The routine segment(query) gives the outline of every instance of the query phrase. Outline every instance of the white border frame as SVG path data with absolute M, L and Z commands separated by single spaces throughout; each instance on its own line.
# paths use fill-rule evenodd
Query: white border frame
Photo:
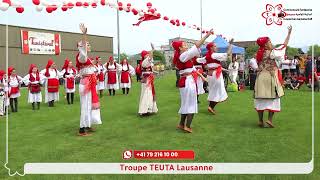
M 24 176 L 27 174 L 308 174 L 312 172 L 314 168 L 314 87 L 312 87 L 312 158 L 310 162 L 306 163 L 26 163 L 24 166 L 24 174 L 17 172 L 12 173 L 10 168 L 6 167 L 9 162 L 8 146 L 9 147 L 8 139 L 9 135 L 8 128 L 8 112 L 6 116 L 6 160 L 4 166 L 8 171 L 9 176 Z M 121 164 L 135 166 L 148 166 L 151 164 L 181 166 L 185 165 L 202 166 L 214 166 L 213 171 L 164 171 L 151 171 L 148 167 L 148 171 L 138 172 L 132 172 L 122 171 L 120 167 Z M 7 22 L 6 25 L 6 69 L 8 69 L 8 20 L 8 15 L 6 15 Z M 314 46 L 312 46 L 312 61 L 314 58 Z M 314 74 L 314 61 L 312 64 L 312 71 Z M 314 85 L 314 80 L 312 77 L 312 82 Z

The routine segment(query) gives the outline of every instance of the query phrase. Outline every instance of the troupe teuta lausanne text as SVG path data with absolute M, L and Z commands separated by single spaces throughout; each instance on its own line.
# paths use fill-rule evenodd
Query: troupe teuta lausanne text
M 135 172 L 142 173 L 148 171 L 152 171 L 156 172 L 161 171 L 207 171 L 209 172 L 214 170 L 212 169 L 214 169 L 212 165 L 189 165 L 175 164 L 171 164 L 167 163 L 169 164 L 157 164 L 139 165 L 132 165 L 120 164 L 120 167 L 121 171 L 130 172 Z

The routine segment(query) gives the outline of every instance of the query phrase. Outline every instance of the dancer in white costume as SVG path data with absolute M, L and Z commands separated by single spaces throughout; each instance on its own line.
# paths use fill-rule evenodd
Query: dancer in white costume
M 92 62 L 88 57 L 88 54 L 91 50 L 86 36 L 87 34 L 87 29 L 84 24 L 80 24 L 80 30 L 82 31 L 83 35 L 82 41 L 79 42 L 78 45 L 79 52 L 76 58 L 76 67 L 78 68 L 79 74 L 81 78 L 79 86 L 80 102 L 81 108 L 80 123 L 79 136 L 86 136 L 90 135 L 89 132 L 93 132 L 96 130 L 91 125 L 98 124 L 102 124 L 100 114 L 100 107 L 99 98 L 97 94 L 96 88 L 97 82 L 96 73 L 95 75 L 96 69 Z
M 100 99 L 103 95 L 103 92 L 105 88 L 105 79 L 106 69 L 102 63 L 102 61 L 100 57 L 98 57 L 100 56 L 96 57 L 97 64 L 96 64 L 98 71 L 97 79 L 98 77 L 97 89 L 99 92 Z
M 106 78 L 106 89 L 110 90 L 109 91 L 109 95 L 115 96 L 115 91 L 119 89 L 118 71 L 120 71 L 121 67 L 121 65 L 115 62 L 113 56 L 109 57 L 109 61 L 106 63 L 104 65 L 105 68 L 107 73 Z
M 12 113 L 13 112 L 18 112 L 18 99 L 20 96 L 20 86 L 22 82 L 22 78 L 16 74 L 15 68 L 11 67 L 9 67 L 8 70 L 8 82 L 9 88 L 8 95 L 10 99 L 10 104 Z
M 65 89 L 67 100 L 68 105 L 73 104 L 74 100 L 74 96 L 76 88 L 75 87 L 75 79 L 77 75 L 77 71 L 73 66 L 72 62 L 70 60 L 66 59 L 63 67 L 61 73 L 65 81 Z
M 8 84 L 7 79 L 6 75 L 7 76 L 4 70 L 0 70 L 0 116 L 2 116 L 6 114 L 8 110 L 7 109 L 8 105 L 9 107 L 8 92 Z
M 278 48 L 274 48 L 269 37 L 261 37 L 257 39 L 257 43 L 259 47 L 256 58 L 258 65 L 257 76 L 255 85 L 254 96 L 254 100 L 255 108 L 258 113 L 259 119 L 259 123 L 257 124 L 261 127 L 264 127 L 264 123 L 263 118 L 264 111 L 269 111 L 268 121 L 266 121 L 267 125 L 272 128 L 274 127 L 273 122 L 273 116 L 275 112 L 280 112 L 280 98 L 284 95 L 284 91 L 282 87 L 282 76 L 279 67 L 284 60 L 285 53 L 291 34 L 293 28 L 289 25 L 287 36 L 283 45 Z
M 237 80 L 239 67 L 239 62 L 238 64 L 237 60 L 235 56 L 233 58 L 232 56 L 232 61 L 229 65 L 228 67 L 229 77 L 231 81 L 231 83 L 237 84 Z
M 200 103 L 199 99 L 199 95 L 205 94 L 205 91 L 203 85 L 204 87 L 204 81 L 202 77 L 198 76 L 197 81 L 197 91 L 198 97 L 197 95 L 198 103 Z M 198 57 L 194 57 L 193 60 L 194 67 L 195 67 L 198 72 L 202 75 L 204 74 L 204 63 L 199 63 L 197 60 Z
M 195 45 L 189 49 L 185 41 L 174 41 L 172 44 L 173 49 L 175 50 L 174 55 L 173 62 L 179 71 L 180 77 L 178 84 L 180 92 L 181 100 L 181 104 L 179 112 L 181 116 L 180 124 L 176 127 L 189 133 L 193 133 L 192 132 L 191 124 L 195 113 L 198 113 L 197 92 L 197 83 L 198 75 L 204 79 L 201 73 L 198 72 L 194 66 L 193 62 L 193 58 L 200 56 L 200 47 L 205 41 L 212 33 L 212 29 L 206 36 L 199 41 L 195 43 Z
M 141 66 L 141 92 L 139 106 L 139 110 L 138 112 L 140 116 L 157 113 L 158 111 L 156 100 L 156 96 L 154 84 L 154 78 L 153 65 L 154 67 L 153 60 L 153 50 L 149 52 L 145 50 L 141 52 L 141 62 L 140 60 Z M 152 49 L 154 49 L 153 47 L 152 45 Z
M 120 88 L 122 88 L 123 94 L 129 95 L 129 89 L 130 91 L 132 81 L 131 76 L 135 75 L 135 69 L 128 63 L 127 59 L 125 59 L 121 62 L 120 66 L 121 65 L 120 85 Z
M 39 72 L 46 77 L 45 88 L 45 103 L 48 103 L 49 108 L 50 107 L 54 107 L 54 103 L 55 101 L 59 101 L 59 78 L 62 77 L 62 76 L 58 70 L 56 69 L 56 65 L 54 61 L 50 59 L 49 59 L 45 69 Z
M 208 92 L 209 90 L 208 99 L 209 103 L 208 110 L 211 114 L 215 115 L 216 114 L 215 107 L 218 103 L 225 101 L 228 97 L 227 93 L 225 88 L 224 81 L 222 74 L 223 69 L 221 63 L 221 61 L 227 61 L 228 58 L 231 58 L 232 52 L 232 45 L 233 39 L 230 40 L 227 52 L 228 53 L 216 53 L 218 50 L 215 44 L 212 42 L 207 45 L 207 48 L 208 52 L 207 52 L 205 57 L 203 58 L 198 58 L 198 62 L 206 63 L 206 67 L 208 70 L 208 77 L 207 75 L 208 83 Z
M 32 109 L 35 110 L 35 106 L 37 103 L 37 110 L 41 109 L 40 108 L 40 103 L 42 102 L 41 85 L 43 85 L 46 78 L 46 77 L 39 73 L 37 66 L 35 64 L 31 64 L 29 68 L 29 74 L 26 75 L 23 79 L 24 84 L 27 86 L 28 86 L 28 103 L 31 103 L 32 105 Z

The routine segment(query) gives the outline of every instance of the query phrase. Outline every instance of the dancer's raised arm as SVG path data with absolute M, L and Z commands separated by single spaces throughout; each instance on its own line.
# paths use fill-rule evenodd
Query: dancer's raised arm
M 204 44 L 207 38 L 211 36 L 210 35 L 213 33 L 213 29 L 211 29 L 203 38 L 195 43 L 195 46 L 198 48 L 200 48 L 202 44 Z
M 288 26 L 288 33 L 286 38 L 284 42 L 284 45 L 287 46 L 289 42 L 292 30 L 292 26 L 290 26 L 292 25 Z

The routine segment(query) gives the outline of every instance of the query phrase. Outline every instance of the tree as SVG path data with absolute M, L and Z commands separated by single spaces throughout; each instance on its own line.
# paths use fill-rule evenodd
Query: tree
M 320 55 L 320 46 L 318 45 L 314 45 L 314 55 L 315 57 L 319 57 Z M 309 49 L 307 53 L 308 55 L 312 55 L 312 46 L 309 46 Z
M 163 64 L 166 64 L 166 60 L 163 52 L 161 51 L 155 50 L 153 53 L 153 57 L 155 61 L 159 61 Z
M 120 61 L 122 61 L 124 59 L 130 60 L 128 58 L 130 57 L 125 53 L 121 53 L 120 56 Z
M 246 48 L 246 53 L 245 58 L 248 59 L 254 57 L 256 52 L 258 51 L 259 47 L 258 45 L 252 45 Z
M 295 48 L 288 46 L 286 50 L 286 55 L 287 55 L 289 59 L 293 59 L 294 57 L 299 55 L 300 53 L 299 54 L 299 49 L 297 48 Z

